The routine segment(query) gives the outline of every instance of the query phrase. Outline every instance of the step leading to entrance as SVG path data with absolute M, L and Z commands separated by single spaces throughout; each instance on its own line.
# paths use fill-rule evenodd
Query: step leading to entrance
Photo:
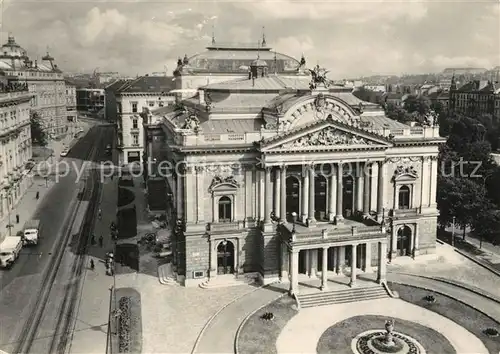
M 334 291 L 326 291 L 322 292 L 320 291 L 308 294 L 300 295 L 298 297 L 301 308 L 313 307 L 344 303 L 363 301 L 390 297 L 382 285 L 381 286 L 377 286 L 353 288 Z

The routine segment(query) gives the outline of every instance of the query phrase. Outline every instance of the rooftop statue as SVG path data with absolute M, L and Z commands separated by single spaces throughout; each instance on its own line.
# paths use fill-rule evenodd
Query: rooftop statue
M 325 77 L 328 72 L 326 69 L 322 68 L 318 65 L 313 69 L 307 69 L 307 71 L 311 74 L 312 78 L 310 85 L 311 90 L 312 89 L 316 89 L 318 85 L 322 85 L 327 88 L 329 85 L 329 80 Z

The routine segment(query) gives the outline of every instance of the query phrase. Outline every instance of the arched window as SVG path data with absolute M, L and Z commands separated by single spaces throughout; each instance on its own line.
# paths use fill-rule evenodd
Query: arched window
M 398 205 L 399 209 L 409 209 L 410 207 L 410 188 L 405 185 L 400 187 L 399 192 L 398 198 L 399 200 Z
M 232 217 L 231 212 L 232 214 L 232 205 L 231 200 L 230 198 L 226 196 L 222 196 L 219 200 L 218 204 L 219 212 L 219 222 L 231 222 Z

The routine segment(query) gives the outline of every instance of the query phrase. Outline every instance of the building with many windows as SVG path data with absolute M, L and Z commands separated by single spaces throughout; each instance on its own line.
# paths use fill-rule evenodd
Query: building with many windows
M 196 96 L 181 101 L 177 107 L 162 108 L 151 112 L 157 124 L 149 127 L 148 136 L 163 136 L 147 140 L 154 162 L 148 178 L 165 177 L 168 183 L 165 198 L 170 203 L 167 211 L 176 226 L 172 236 L 173 276 L 186 286 L 199 285 L 206 287 L 257 278 L 263 283 L 289 280 L 291 293 L 299 295 L 299 280 L 317 276 L 321 279 L 322 289 L 328 288 L 328 278 L 349 277 L 352 286 L 356 285 L 357 274 L 377 269 L 380 282 L 385 282 L 386 257 L 416 257 L 435 252 L 437 217 L 436 193 L 438 166 L 438 145 L 443 142 L 436 125 L 411 127 L 387 118 L 379 105 L 362 101 L 352 95 L 352 88 L 333 85 L 324 76 L 325 71 L 316 66 L 312 76 L 278 75 L 269 70 L 269 63 L 256 57 L 251 63 L 249 77 L 200 87 Z
M 119 151 L 119 160 L 120 164 L 143 163 L 144 145 L 145 138 L 143 124 L 144 122 L 141 115 L 144 110 L 152 110 L 173 105 L 175 101 L 175 95 L 169 92 L 174 88 L 174 82 L 172 77 L 158 76 L 142 76 L 135 80 L 127 81 L 117 89 L 113 90 L 116 101 L 117 113 L 117 147 Z
M 16 77 L 18 81 L 22 82 L 27 84 L 30 92 L 34 94 L 31 104 L 32 112 L 37 114 L 41 119 L 42 124 L 49 135 L 53 137 L 64 134 L 67 130 L 67 117 L 65 87 L 64 77 L 61 71 L 57 66 L 53 57 L 48 53 L 42 57 L 41 62 L 30 60 L 26 51 L 17 43 L 12 35 L 9 35 L 7 43 L 2 46 L 0 56 L 0 70 L 3 76 L 8 77 Z
M 500 90 L 499 83 L 487 80 L 476 80 L 468 82 L 458 87 L 453 78 L 449 94 L 449 108 L 451 112 L 475 116 L 486 114 L 490 114 L 500 118 Z
M 12 80 L 1 80 L 0 85 L 0 181 L 1 186 L 0 193 L 0 218 L 4 219 L 9 216 L 9 211 L 13 209 L 32 182 L 32 178 L 28 175 L 27 164 L 32 156 L 30 122 L 30 117 L 31 101 L 34 95 L 29 92 L 27 84 L 18 82 L 16 78 Z M 7 233 L 8 235 L 9 230 L 0 230 L 0 239 Z
M 104 116 L 105 102 L 105 90 L 100 88 L 96 88 L 78 87 L 76 90 L 76 102 L 78 112 Z
M 68 125 L 70 128 L 70 133 L 75 135 L 76 131 L 76 124 L 78 116 L 77 111 L 76 88 L 76 84 L 72 81 L 68 79 L 65 79 L 66 107 L 67 111 L 67 115 Z

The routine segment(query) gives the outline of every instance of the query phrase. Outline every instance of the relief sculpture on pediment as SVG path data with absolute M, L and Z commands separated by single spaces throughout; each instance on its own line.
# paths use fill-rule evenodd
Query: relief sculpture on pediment
M 282 148 L 291 148 L 315 146 L 345 145 L 372 145 L 373 142 L 364 138 L 330 127 L 325 129 L 303 136 L 298 139 L 288 143 L 282 145 Z

